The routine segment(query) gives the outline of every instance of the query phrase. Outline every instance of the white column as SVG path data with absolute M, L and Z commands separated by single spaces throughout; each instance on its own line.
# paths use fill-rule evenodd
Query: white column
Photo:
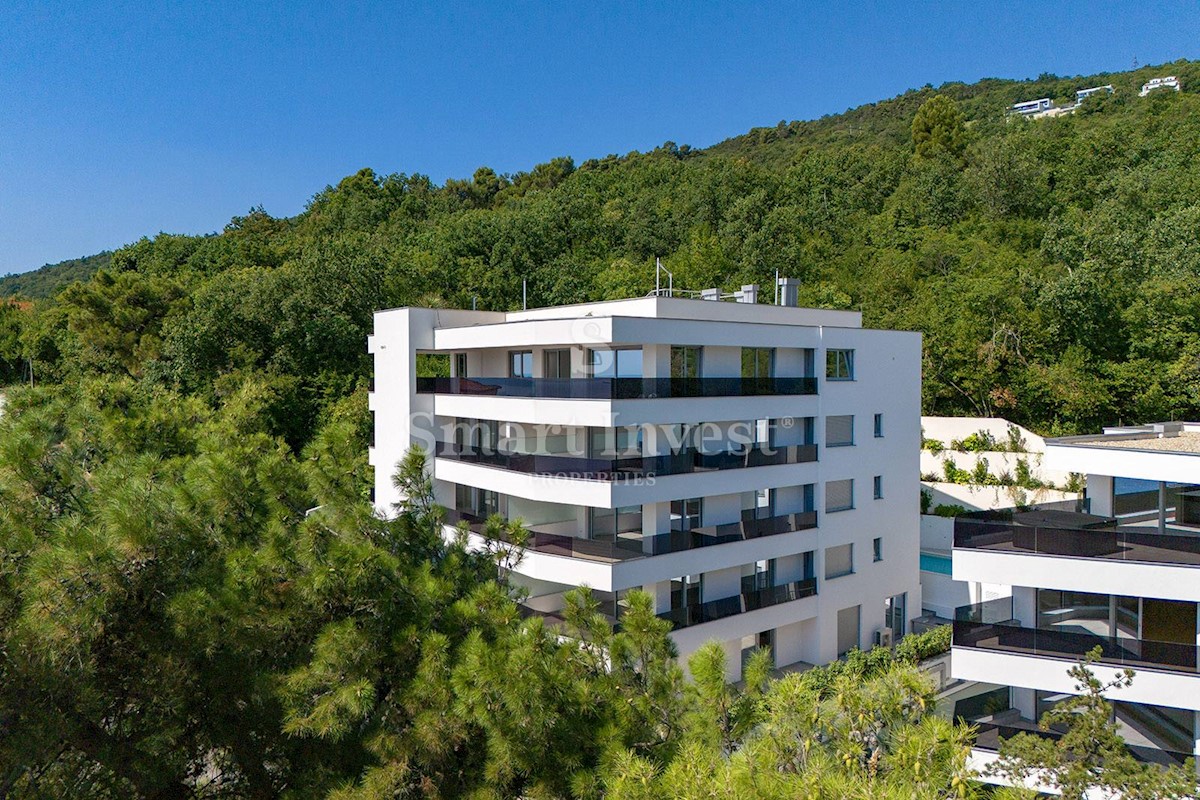
M 1037 722 L 1035 690 L 1026 688 L 1016 687 L 1012 687 L 1011 692 L 1011 704 L 1013 708 L 1017 709 L 1022 717 Z
M 1166 529 L 1166 518 L 1167 514 L 1166 505 L 1166 483 L 1160 480 L 1158 490 L 1158 526 L 1160 535 L 1165 535 Z

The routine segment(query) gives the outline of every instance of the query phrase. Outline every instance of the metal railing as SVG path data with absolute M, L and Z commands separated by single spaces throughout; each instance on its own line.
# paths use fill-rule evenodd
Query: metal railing
M 568 455 L 514 453 L 488 448 L 465 446 L 440 441 L 435 444 L 435 457 L 477 464 L 546 477 L 558 477 L 586 480 L 615 481 L 677 474 L 762 466 L 813 462 L 817 460 L 817 445 L 791 445 L 775 447 L 755 446 L 736 451 L 708 454 L 692 451 L 654 456 L 632 456 L 617 458 L 591 458 Z
M 817 379 L 813 377 L 759 377 L 751 378 L 729 377 L 694 378 L 581 378 L 417 377 L 416 393 L 563 399 L 632 399 L 798 395 L 813 395 L 817 393 Z
M 808 578 L 781 585 L 742 593 L 734 596 L 686 606 L 659 614 L 659 617 L 672 623 L 675 630 L 722 619 L 739 614 L 817 595 L 817 578 Z

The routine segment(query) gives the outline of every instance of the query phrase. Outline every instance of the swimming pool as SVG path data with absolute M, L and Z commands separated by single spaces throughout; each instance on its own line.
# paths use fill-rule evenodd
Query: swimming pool
M 923 552 L 920 552 L 920 570 L 947 575 L 952 575 L 952 562 L 949 556 Z

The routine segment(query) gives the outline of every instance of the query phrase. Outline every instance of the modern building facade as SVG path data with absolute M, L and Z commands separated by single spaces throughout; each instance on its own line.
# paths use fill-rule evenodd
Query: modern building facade
M 725 644 L 733 678 L 739 678 L 743 654 L 770 645 L 777 666 L 829 662 L 848 650 L 900 637 L 921 610 L 918 556 L 920 337 L 914 333 L 863 329 L 859 313 L 761 304 L 655 297 L 505 313 L 407 308 L 377 312 L 369 345 L 376 368 L 370 404 L 374 417 L 375 500 L 380 513 L 390 514 L 401 499 L 391 480 L 398 462 L 414 443 L 428 451 L 437 501 L 449 510 L 448 524 L 466 523 L 472 543 L 482 547 L 487 517 L 521 518 L 531 534 L 513 578 L 529 589 L 528 611 L 553 619 L 569 589 L 587 584 L 615 620 L 630 589 L 645 589 L 654 599 L 657 612 L 670 621 L 682 657 L 711 639 Z
M 1200 675 L 1197 658 L 1200 631 L 1200 447 L 1200 423 L 1169 423 L 1106 429 L 1102 435 L 1046 439 L 1045 464 L 1052 469 L 1087 474 L 1087 499 L 1077 507 L 1042 507 L 1027 511 L 982 513 L 956 518 L 952 573 L 956 580 L 1012 584 L 1012 597 L 961 607 L 956 614 L 951 667 L 956 678 L 1011 686 L 1006 699 L 1009 709 L 986 720 L 980 742 L 1030 727 L 1052 705 L 1075 690 L 1067 669 L 1096 646 L 1102 651 L 1094 673 L 1108 681 L 1126 667 L 1137 672 L 1131 686 L 1111 692 L 1115 716 L 1135 755 L 1151 761 L 1177 762 L 1200 751 Z

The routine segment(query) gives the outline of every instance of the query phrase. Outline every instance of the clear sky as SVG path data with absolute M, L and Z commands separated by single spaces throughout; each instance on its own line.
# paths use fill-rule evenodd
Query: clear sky
M 315 192 L 366 165 L 380 172 L 424 172 L 436 181 L 469 176 L 480 164 L 510 173 L 563 154 L 581 160 L 653 147 L 667 140 L 703 147 L 756 126 L 834 113 L 929 83 L 996 77 L 1026 78 L 1046 71 L 1070 76 L 1200 56 L 1200 4 L 1195 0 L 1124 2 L 689 2 L 617 4 L 566 0 L 555 2 L 433 3 L 321 1 L 87 3 L 5 0 L 0 5 L 0 274 L 113 248 L 158 231 L 197 233 L 220 230 L 231 217 L 261 203 L 272 215 L 295 215 Z

